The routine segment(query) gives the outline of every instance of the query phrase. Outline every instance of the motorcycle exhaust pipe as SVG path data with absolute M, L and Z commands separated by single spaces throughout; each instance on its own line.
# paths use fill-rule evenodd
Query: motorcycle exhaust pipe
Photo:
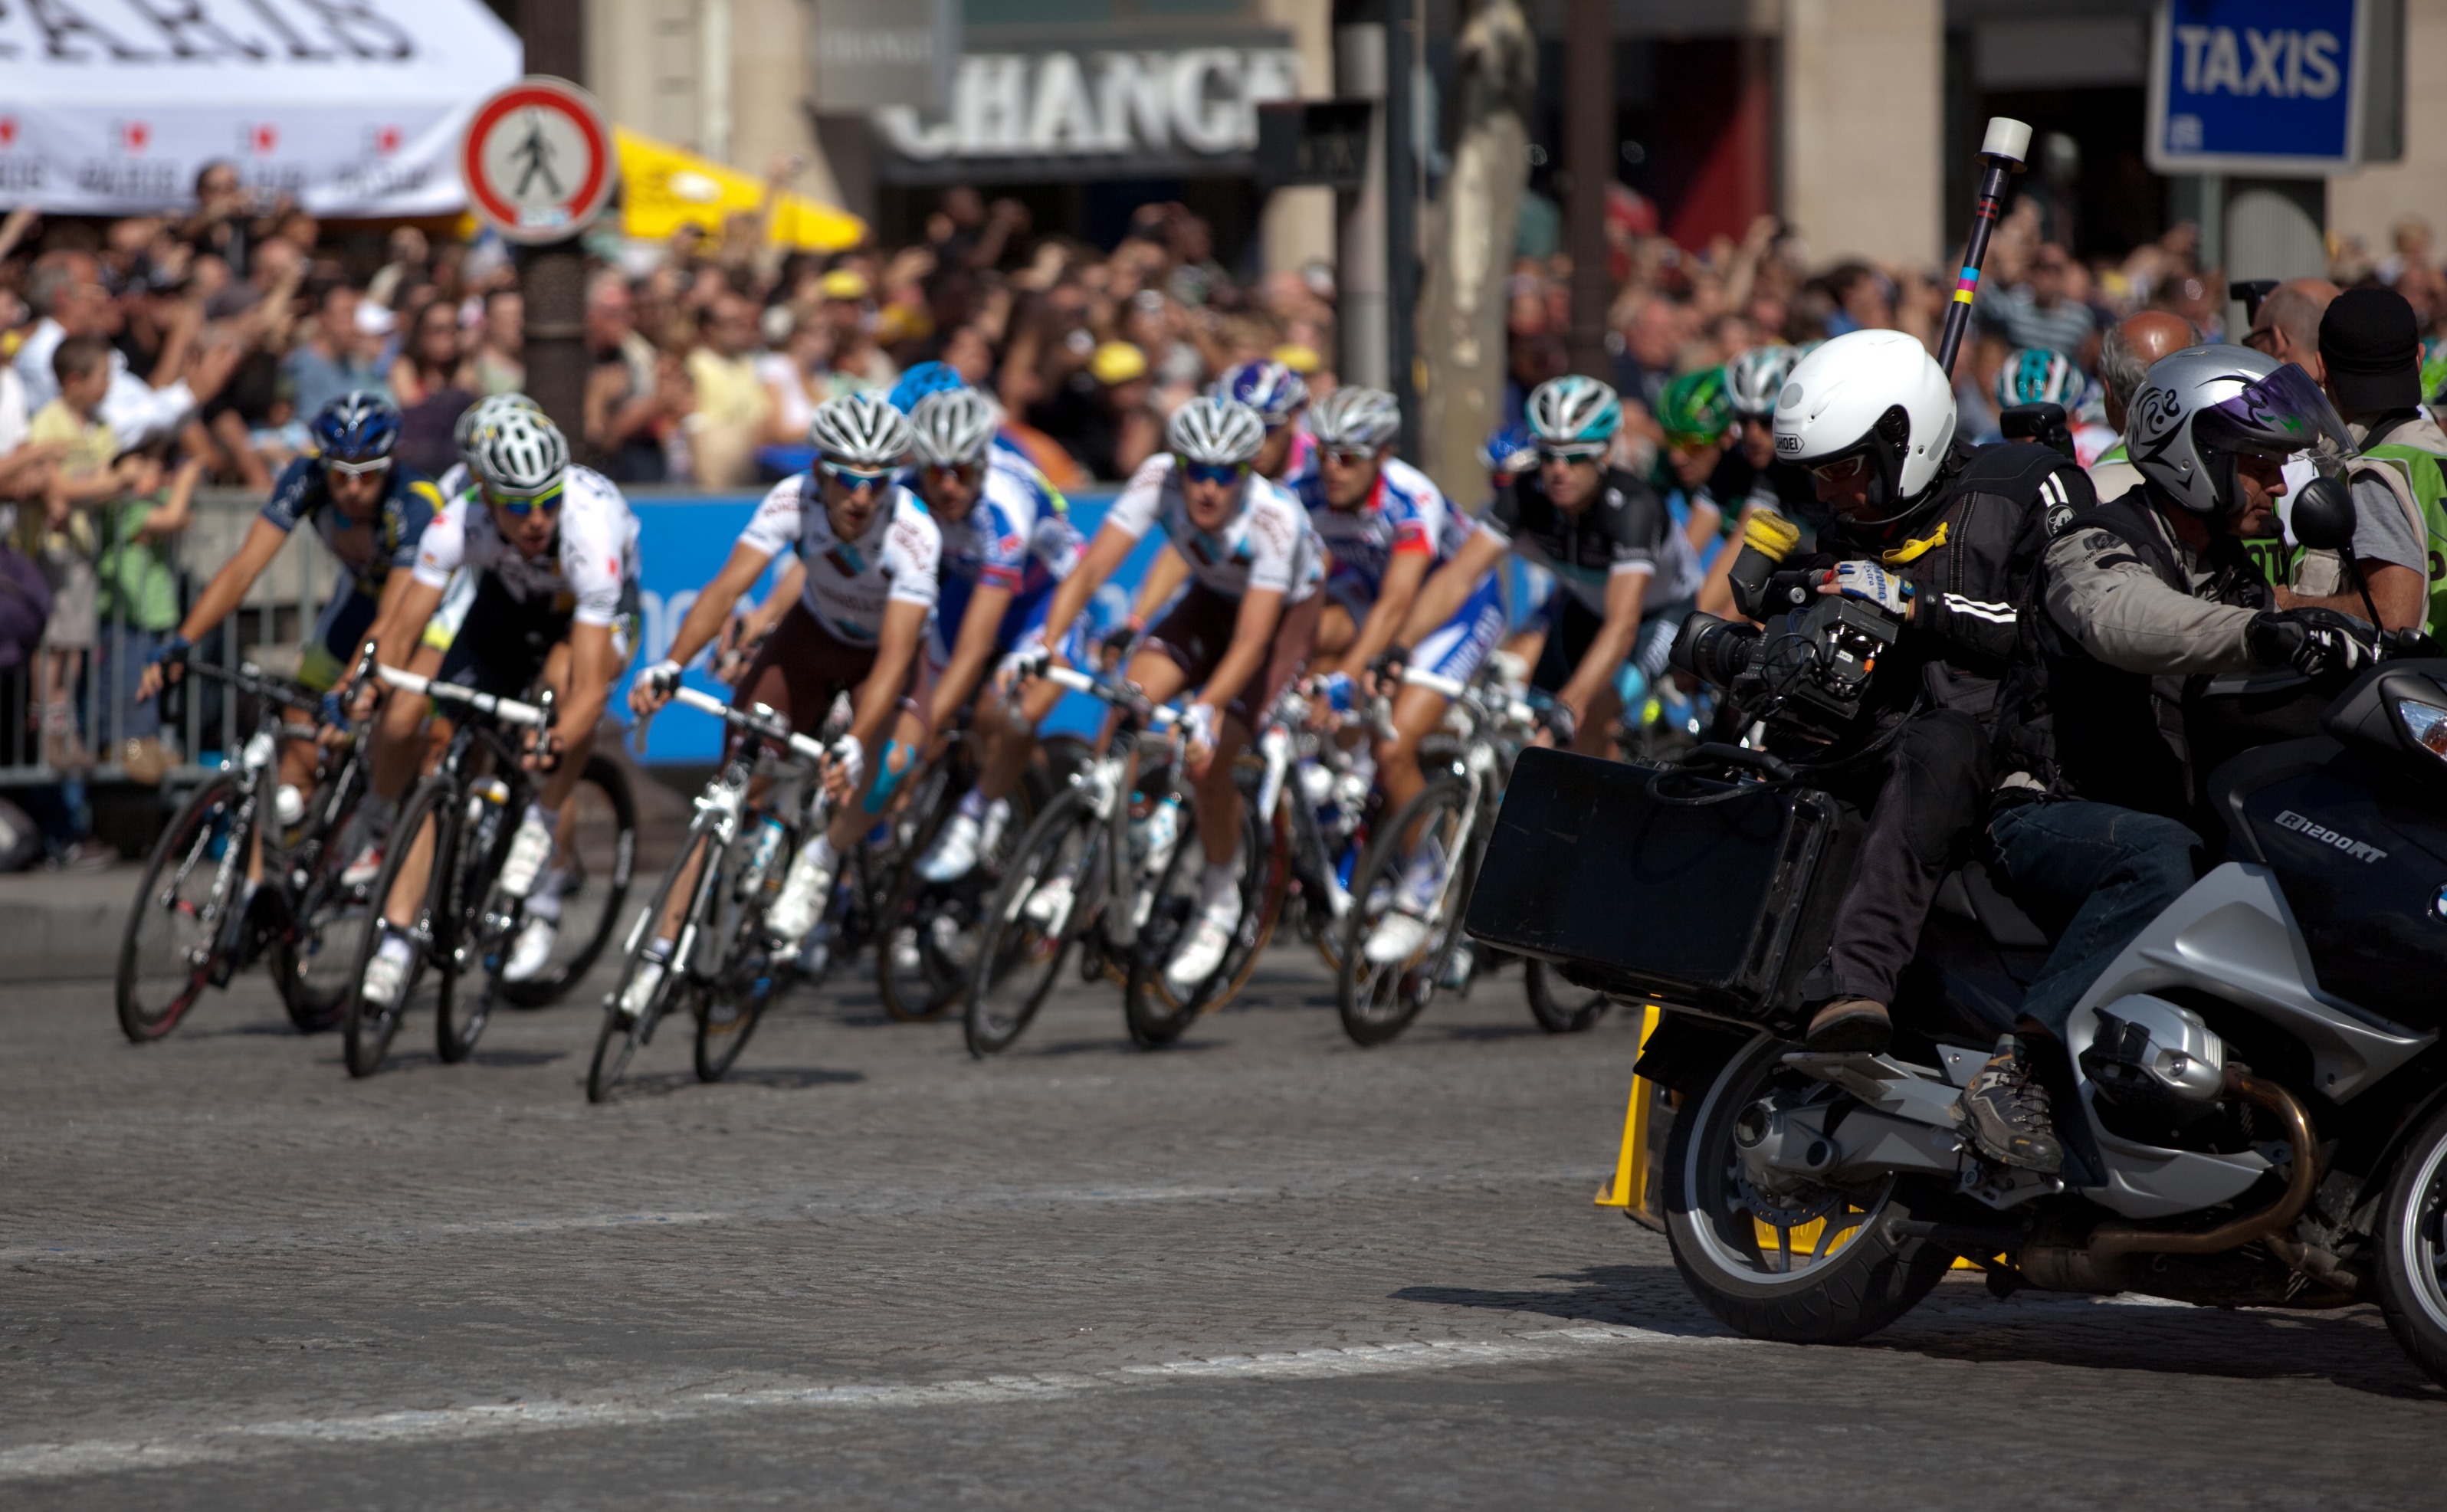
M 2045 1244 L 2027 1247 L 2018 1267 L 2035 1286 L 2053 1291 L 2111 1293 L 2133 1289 L 2121 1262 L 2139 1255 L 2218 1255 L 2256 1239 L 2283 1237 L 2307 1208 L 2319 1181 L 2317 1151 L 2309 1117 L 2300 1103 L 2282 1087 L 2230 1065 L 2227 1069 L 2224 1092 L 2269 1110 L 2282 1125 L 2292 1160 L 2286 1188 L 2271 1205 L 2202 1232 L 2142 1227 L 2120 1219 L 2102 1224 L 2081 1245 Z

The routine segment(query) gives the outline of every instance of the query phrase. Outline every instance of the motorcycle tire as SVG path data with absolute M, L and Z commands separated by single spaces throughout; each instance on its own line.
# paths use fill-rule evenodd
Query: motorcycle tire
M 2386 1321 L 2401 1349 L 2436 1381 L 2447 1386 L 2447 1109 L 2436 1113 L 2408 1143 L 2390 1178 L 2376 1240 L 2376 1290 Z
M 1894 1235 L 1895 1224 L 1913 1216 L 1915 1199 L 1929 1205 L 1919 1183 L 1891 1176 L 1856 1219 L 1849 1211 L 1850 1200 L 1831 1188 L 1819 1189 L 1846 1221 L 1833 1228 L 1793 1220 L 1809 1209 L 1787 1210 L 1776 1248 L 1782 1270 L 1773 1268 L 1764 1236 L 1774 1226 L 1763 1220 L 1741 1181 L 1742 1161 L 1733 1140 L 1736 1119 L 1771 1088 L 1814 1095 L 1824 1087 L 1781 1065 L 1793 1045 L 1762 1033 L 1730 1060 L 1697 1105 L 1678 1115 L 1668 1150 L 1662 1195 L 1670 1247 L 1687 1285 L 1716 1317 L 1748 1337 L 1791 1344 L 1845 1344 L 1875 1333 L 1904 1314 L 1943 1279 L 1953 1257 L 1925 1239 Z M 1797 1244 L 1812 1246 L 1804 1268 L 1793 1269 Z

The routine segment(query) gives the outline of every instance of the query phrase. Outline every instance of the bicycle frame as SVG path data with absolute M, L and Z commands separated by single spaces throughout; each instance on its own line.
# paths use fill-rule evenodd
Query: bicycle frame
M 1086 792 L 1103 841 L 1082 871 L 1086 888 L 1078 905 L 1087 907 L 1109 945 L 1120 953 L 1133 948 L 1152 898 L 1129 854 L 1128 794 L 1135 781 L 1142 728 L 1160 731 L 1173 727 L 1177 718 L 1168 708 L 1148 709 L 1143 717 L 1124 719 L 1105 750 L 1072 779 L 1072 785 Z M 1067 668 L 1048 668 L 1043 675 L 1059 686 L 1092 696 L 1136 716 L 1141 706 L 1110 684 Z M 1176 744 L 1171 760 L 1177 765 L 1183 754 Z

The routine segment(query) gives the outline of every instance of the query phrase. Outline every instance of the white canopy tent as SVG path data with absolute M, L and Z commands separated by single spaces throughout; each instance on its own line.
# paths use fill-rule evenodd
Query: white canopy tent
M 465 202 L 455 161 L 460 135 L 476 104 L 522 74 L 521 42 L 478 0 L 44 0 L 0 7 L 0 207 L 28 205 L 52 213 L 116 214 L 191 205 L 197 172 L 214 159 L 233 161 L 248 185 L 289 193 L 316 216 L 378 217 L 452 213 Z

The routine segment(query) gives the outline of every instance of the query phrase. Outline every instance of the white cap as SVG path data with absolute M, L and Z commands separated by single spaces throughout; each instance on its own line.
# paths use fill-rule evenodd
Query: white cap
M 2002 158 L 2019 164 L 2026 162 L 2033 129 L 2028 123 L 2003 117 L 1994 117 L 1989 119 L 1981 151 L 1982 157 Z
M 354 321 L 356 331 L 365 335 L 387 335 L 392 332 L 396 324 L 393 311 L 370 299 L 359 300 L 355 311 Z

